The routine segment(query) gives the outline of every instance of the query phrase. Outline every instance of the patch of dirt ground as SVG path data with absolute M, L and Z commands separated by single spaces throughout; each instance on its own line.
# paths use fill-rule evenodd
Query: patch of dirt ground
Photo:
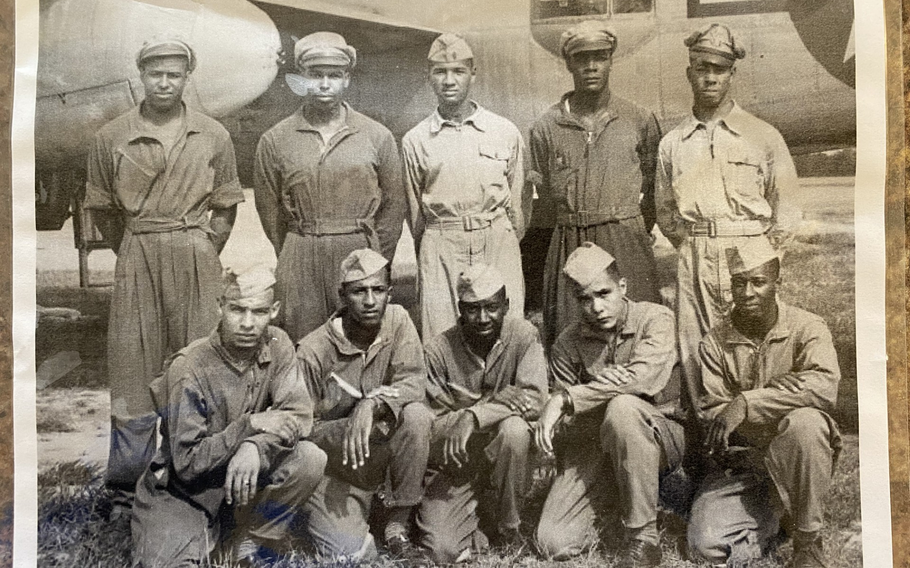
M 39 471 L 43 471 L 57 463 L 82 462 L 89 464 L 98 464 L 106 468 L 110 433 L 110 399 L 108 391 L 82 388 L 51 388 L 37 391 L 37 419 L 38 461 Z

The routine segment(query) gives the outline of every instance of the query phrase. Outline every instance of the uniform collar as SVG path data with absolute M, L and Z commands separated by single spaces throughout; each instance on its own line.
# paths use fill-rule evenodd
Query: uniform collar
M 158 130 L 142 118 L 141 113 L 141 104 L 135 107 L 128 120 L 129 128 L 129 135 L 128 142 L 132 142 L 139 139 L 147 138 L 156 140 L 160 142 Z M 205 131 L 207 126 L 204 115 L 192 109 L 188 108 L 184 102 L 181 103 L 183 107 L 187 134 L 193 133 L 197 133 Z
M 764 339 L 761 343 L 767 343 L 788 338 L 791 332 L 789 325 L 791 319 L 789 306 L 777 299 L 778 313 L 778 317 L 773 327 L 769 330 Z M 737 329 L 732 322 L 732 312 L 727 317 L 727 332 L 723 337 L 723 342 L 728 345 L 756 345 L 755 341 L 748 338 Z
M 295 130 L 300 131 L 306 131 L 319 132 L 319 130 L 310 123 L 305 116 L 303 110 L 302 104 L 292 116 L 292 125 Z M 352 122 L 355 122 L 354 116 L 355 112 L 352 108 L 345 100 L 341 104 L 345 111 L 344 121 L 345 125 L 339 132 L 347 132 L 351 133 L 356 132 L 360 129 Z
M 209 341 L 212 347 L 219 357 L 227 364 L 237 371 L 242 373 L 247 367 L 248 361 L 241 361 L 234 358 L 221 341 L 220 332 L 221 327 L 220 323 L 209 336 Z M 255 358 L 256 363 L 262 366 L 270 363 L 272 359 L 271 348 L 271 344 L 272 334 L 268 328 L 260 340 L 260 345 Z
M 480 105 L 473 100 L 470 101 L 475 107 L 474 111 L 460 124 L 470 125 L 479 131 L 484 132 L 488 130 L 490 126 L 488 120 L 488 112 Z M 435 134 L 441 131 L 444 126 L 456 127 L 460 125 L 453 121 L 445 119 L 440 115 L 438 107 L 431 116 L 430 123 L 430 133 Z
M 722 117 L 718 120 L 718 124 L 724 127 L 735 135 L 739 136 L 747 129 L 746 120 L 748 114 L 734 101 L 733 106 L 726 116 Z M 702 127 L 706 127 L 705 122 L 698 120 L 693 114 L 682 124 L 682 138 L 687 139 L 697 130 Z
M 558 105 L 559 111 L 556 117 L 556 122 L 563 125 L 572 126 L 584 129 L 586 128 L 576 117 L 572 112 L 570 107 L 569 100 L 574 93 L 574 90 L 564 94 Z M 620 116 L 616 94 L 611 92 L 605 111 L 600 118 L 600 123 L 605 126 Z
M 387 337 L 390 324 L 390 311 L 387 306 L 386 312 L 383 316 L 380 329 L 372 344 L 365 351 L 356 346 L 344 335 L 343 328 L 341 324 L 342 311 L 339 310 L 332 314 L 326 324 L 328 336 L 332 343 L 341 354 L 349 356 L 368 353 L 380 348 L 389 341 Z
M 630 300 L 627 297 L 622 299 L 626 306 L 626 315 L 619 333 L 622 337 L 633 335 L 640 326 L 641 315 L 637 307 L 637 303 Z M 608 337 L 612 337 L 615 332 L 611 331 L 605 332 L 601 330 L 592 328 L 582 321 L 579 322 L 582 336 L 602 341 Z

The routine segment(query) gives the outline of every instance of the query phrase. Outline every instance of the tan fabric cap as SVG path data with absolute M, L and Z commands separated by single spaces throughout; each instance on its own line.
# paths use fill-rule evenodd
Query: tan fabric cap
M 729 272 L 731 276 L 743 273 L 749 271 L 775 259 L 779 259 L 778 253 L 770 243 L 767 238 L 752 238 L 747 240 L 744 244 L 729 248 L 725 250 Z
M 333 32 L 315 32 L 304 37 L 297 41 L 294 48 L 295 60 L 298 70 L 308 66 L 321 65 L 340 66 L 352 68 L 356 65 L 356 50 L 347 44 L 343 36 Z
M 684 42 L 691 52 L 702 52 L 718 55 L 728 59 L 732 62 L 745 57 L 745 49 L 737 45 L 730 29 L 726 25 L 714 23 L 703 30 L 694 32 Z
M 504 278 L 495 267 L 483 263 L 479 263 L 470 266 L 459 275 L 456 286 L 458 296 L 460 301 L 467 302 L 476 302 L 490 298 L 505 286 Z
M 371 276 L 388 265 L 389 263 L 387 259 L 377 252 L 370 249 L 366 248 L 352 251 L 344 260 L 341 265 L 339 276 L 339 281 L 341 284 L 361 280 Z
M 474 55 L 470 47 L 462 36 L 452 33 L 445 33 L 437 37 L 431 46 L 428 55 L 428 60 L 433 63 L 445 63 L 473 59 Z
M 223 299 L 234 300 L 252 297 L 260 294 L 272 288 L 276 281 L 273 270 L 263 265 L 258 265 L 241 272 L 237 272 L 230 268 L 225 270 L 223 278 Z
M 615 262 L 615 258 L 610 254 L 592 242 L 584 242 L 570 254 L 563 269 L 564 274 L 583 288 L 588 286 L 597 278 L 611 265 Z
M 571 55 L 583 51 L 589 51 L 606 50 L 612 53 L 618 44 L 617 36 L 610 27 L 599 21 L 587 20 L 564 32 L 561 37 L 561 52 L 564 59 L 568 59 Z
M 185 57 L 188 61 L 187 69 L 191 72 L 195 69 L 196 63 L 196 57 L 194 51 L 185 41 L 178 37 L 169 35 L 158 35 L 150 38 L 145 42 L 137 55 L 136 60 L 137 67 L 141 68 L 144 61 L 155 57 L 176 56 L 180 56 Z

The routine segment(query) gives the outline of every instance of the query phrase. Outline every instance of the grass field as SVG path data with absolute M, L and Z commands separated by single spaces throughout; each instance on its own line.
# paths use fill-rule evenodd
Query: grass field
M 852 233 L 820 232 L 797 237 L 784 259 L 782 299 L 824 316 L 833 334 L 843 376 L 840 392 L 838 419 L 846 433 L 845 446 L 836 470 L 833 489 L 826 502 L 825 543 L 833 568 L 850 568 L 862 565 L 857 425 L 854 283 L 854 242 Z M 39 479 L 39 567 L 90 566 L 108 568 L 128 566 L 129 528 L 103 519 L 108 499 L 101 485 L 100 468 L 74 461 L 43 467 Z M 43 306 L 65 306 L 80 311 L 79 319 L 43 318 L 36 334 L 38 364 L 61 349 L 77 350 L 83 363 L 57 381 L 39 398 L 38 419 L 42 437 L 65 436 L 87 424 L 87 415 L 94 412 L 87 395 L 63 387 L 78 387 L 97 390 L 106 387 L 105 351 L 108 292 L 103 289 L 83 290 L 53 285 L 52 277 L 38 292 L 38 303 Z M 475 558 L 470 567 L 514 566 L 541 567 L 557 566 L 586 568 L 613 566 L 621 532 L 613 525 L 603 528 L 602 546 L 585 557 L 562 563 L 542 561 L 528 549 L 495 550 Z M 698 565 L 685 560 L 684 521 L 669 514 L 662 519 L 662 540 L 667 568 L 692 568 Z M 547 489 L 546 481 L 539 478 L 528 500 L 528 531 L 530 535 Z M 340 565 L 297 553 L 274 564 L 280 567 Z M 780 567 L 788 560 L 791 546 L 787 543 L 771 558 L 753 566 L 760 568 Z M 673 281 L 672 251 L 657 251 L 664 283 Z M 373 564 L 386 567 L 403 566 L 403 561 L 383 558 Z M 215 559 L 212 566 L 231 567 L 231 562 Z

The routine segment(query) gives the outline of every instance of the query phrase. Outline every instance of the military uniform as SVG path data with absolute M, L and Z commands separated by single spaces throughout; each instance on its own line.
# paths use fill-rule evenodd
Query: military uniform
M 561 271 L 569 255 L 584 241 L 594 242 L 615 257 L 619 271 L 629 279 L 628 298 L 637 301 L 660 302 L 659 286 L 650 235 L 654 222 L 654 171 L 661 132 L 654 114 L 614 94 L 592 126 L 586 126 L 572 111 L 570 101 L 573 93 L 568 93 L 536 122 L 531 130 L 532 169 L 541 177 L 537 188 L 542 202 L 551 203 L 556 210 L 555 229 L 550 243 L 544 275 L 544 327 L 542 333 L 545 345 L 550 346 L 567 326 L 577 319 L 571 285 Z M 616 40 L 610 31 L 595 29 L 563 35 L 564 57 L 572 50 L 597 49 L 613 50 Z
M 312 426 L 312 402 L 298 371 L 293 344 L 281 329 L 269 327 L 253 360 L 247 364 L 235 361 L 222 343 L 217 328 L 209 337 L 198 339 L 174 356 L 163 376 L 151 386 L 161 421 L 162 446 L 137 485 L 132 521 L 134 565 L 149 568 L 168 566 L 196 566 L 204 561 L 224 535 L 225 522 L 236 518 L 257 540 L 277 548 L 285 541 L 296 513 L 321 480 L 327 456 L 308 440 L 289 445 L 273 434 L 259 433 L 251 427 L 250 415 L 270 409 L 290 411 L 297 416 L 302 435 L 308 435 Z M 261 465 L 258 493 L 248 508 L 226 505 L 224 488 L 227 465 L 243 442 L 252 442 L 258 449 Z
M 524 416 L 492 398 L 504 388 L 513 385 L 528 391 L 541 403 L 547 394 L 546 362 L 536 329 L 522 318 L 505 316 L 499 339 L 483 360 L 471 350 L 460 326 L 454 326 L 427 344 L 426 356 L 429 379 L 427 396 L 436 415 L 431 442 L 430 468 L 434 476 L 429 483 L 417 517 L 418 526 L 423 533 L 422 544 L 430 550 L 439 563 L 452 563 L 466 550 L 482 548 L 487 539 L 478 527 L 478 492 L 488 485 L 494 489 L 497 503 L 489 509 L 495 512 L 496 528 L 517 530 L 520 524 L 521 502 L 528 488 L 528 457 L 530 446 L 530 430 Z M 442 464 L 442 436 L 451 429 L 464 412 L 473 414 L 477 427 L 469 442 L 470 461 L 460 469 Z
M 724 562 L 733 549 L 744 548 L 736 553 L 757 557 L 777 534 L 780 512 L 771 505 L 778 500 L 792 519 L 796 531 L 816 534 L 823 525 L 823 501 L 829 489 L 840 441 L 837 427 L 830 414 L 835 408 L 840 371 L 830 332 L 821 317 L 778 301 L 778 321 L 761 342 L 746 339 L 727 319 L 713 329 L 700 344 L 701 386 L 698 397 L 699 412 L 707 419 L 715 418 L 735 397 L 743 397 L 747 405 L 746 421 L 730 436 L 734 451 L 718 457 L 696 496 L 692 509 L 688 534 L 690 546 L 699 556 L 715 562 Z M 802 391 L 794 392 L 767 386 L 771 379 L 787 373 L 799 375 L 803 385 Z
M 697 389 L 698 346 L 703 336 L 720 322 L 731 306 L 730 285 L 724 252 L 727 247 L 744 245 L 750 240 L 772 238 L 775 244 L 780 244 L 791 230 L 794 220 L 787 201 L 797 188 L 796 170 L 784 140 L 775 128 L 750 114 L 734 103 L 730 111 L 711 125 L 691 116 L 661 139 L 656 181 L 657 225 L 678 251 L 676 309 L 680 357 L 689 392 Z M 732 61 L 744 54 L 723 26 L 712 25 L 705 33 L 693 35 L 691 49 L 702 49 L 703 42 Z
M 88 157 L 85 209 L 109 211 L 121 215 L 126 228 L 117 254 L 108 333 L 108 360 L 111 394 L 111 440 L 106 482 L 111 486 L 130 492 L 155 452 L 155 409 L 147 387 L 161 371 L 165 358 L 195 340 L 208 334 L 218 321 L 217 303 L 222 268 L 209 223 L 210 210 L 227 209 L 244 200 L 237 174 L 234 150 L 228 132 L 214 120 L 191 109 L 185 109 L 185 128 L 168 153 L 160 132 L 143 119 L 138 106 L 102 127 L 97 133 Z
M 337 308 L 337 268 L 351 251 L 367 247 L 379 252 L 389 260 L 393 258 L 407 210 L 399 152 L 394 138 L 387 128 L 342 103 L 344 126 L 325 143 L 316 127 L 310 124 L 301 109 L 277 124 L 263 135 L 257 147 L 254 165 L 254 184 L 257 210 L 264 229 L 278 256 L 276 294 L 282 305 L 281 324 L 295 342 L 323 324 Z M 325 46 L 306 44 L 323 31 L 300 40 L 295 48 L 298 61 L 302 61 Z M 335 63 L 323 57 L 310 63 Z M 326 50 L 354 49 L 344 45 Z
M 298 343 L 299 366 L 314 399 L 316 422 L 310 439 L 328 454 L 327 475 L 304 507 L 308 519 L 308 529 L 320 554 L 366 560 L 376 555 L 376 549 L 367 523 L 373 497 L 389 473 L 391 490 L 381 494 L 385 507 L 417 505 L 423 494 L 422 482 L 426 467 L 433 416 L 425 404 L 426 374 L 422 348 L 415 328 L 406 311 L 399 305 L 388 305 L 376 341 L 364 352 L 345 338 L 340 317 L 333 317 Z M 398 397 L 381 395 L 377 398 L 391 410 L 392 420 L 374 423 L 370 441 L 370 457 L 364 466 L 355 470 L 342 464 L 342 443 L 348 417 L 359 400 L 382 385 L 397 387 Z
M 583 294 L 597 320 L 615 318 L 609 328 L 597 327 L 587 315 L 564 330 L 550 350 L 550 372 L 557 391 L 547 406 L 562 396 L 563 422 L 552 443 L 557 456 L 558 472 L 545 503 L 537 531 L 538 544 L 543 555 L 561 560 L 581 553 L 597 543 L 596 519 L 610 501 L 617 502 L 630 544 L 627 559 L 635 566 L 657 566 L 660 562 L 657 525 L 657 513 L 660 479 L 681 467 L 685 448 L 685 433 L 680 418 L 678 369 L 671 310 L 661 305 L 630 300 L 622 295 L 624 281 L 616 275 L 613 256 L 588 241 L 570 254 L 563 272 Z M 605 378 L 620 368 L 626 380 L 617 383 Z M 615 286 L 602 298 L 601 281 Z
M 427 341 L 454 325 L 458 317 L 456 279 L 466 267 L 479 263 L 495 266 L 505 278 L 512 309 L 523 315 L 525 291 L 519 245 L 530 213 L 531 187 L 525 185 L 524 166 L 524 145 L 520 132 L 514 124 L 471 101 L 476 110 L 460 123 L 444 119 L 438 109 L 408 132 L 402 141 L 406 183 L 411 211 L 411 225 L 417 242 L 422 336 Z M 464 40 L 453 34 L 442 34 L 430 48 L 429 62 L 469 60 L 473 55 Z

